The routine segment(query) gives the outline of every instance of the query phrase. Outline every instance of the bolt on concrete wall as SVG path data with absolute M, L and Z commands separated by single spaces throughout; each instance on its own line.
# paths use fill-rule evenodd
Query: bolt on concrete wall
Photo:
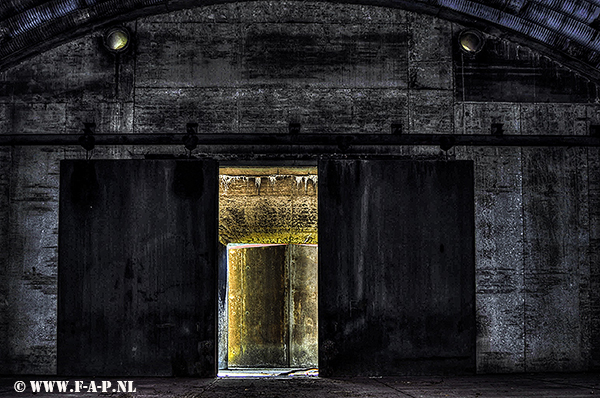
M 532 98 L 503 96 L 514 82 L 507 80 L 477 87 L 485 78 L 462 84 L 452 38 L 462 27 L 436 18 L 385 8 L 315 2 L 260 1 L 251 3 L 210 6 L 141 19 L 127 24 L 137 36 L 135 49 L 115 64 L 115 58 L 101 50 L 99 32 L 72 41 L 0 74 L 0 134 L 53 133 L 80 134 L 83 122 L 96 121 L 98 133 L 156 133 L 183 132 L 186 122 L 198 121 L 200 132 L 286 133 L 289 121 L 302 122 L 302 132 L 332 134 L 343 133 L 387 133 L 392 122 L 402 122 L 404 132 L 487 134 L 491 123 L 503 122 L 505 134 L 586 134 L 590 124 L 600 124 L 600 105 L 570 91 L 554 95 L 548 90 L 537 90 Z M 457 148 L 450 151 L 450 157 L 475 160 L 476 258 L 478 328 L 477 349 L 479 372 L 513 372 L 547 370 L 584 370 L 600 362 L 600 276 L 598 268 L 600 254 L 598 149 L 569 149 L 541 150 L 510 148 Z M 31 148 L 3 149 L 0 156 L 0 205 L 0 265 L 0 342 L 0 373 L 54 373 L 56 368 L 56 243 L 59 159 L 86 156 L 77 148 Z M 139 158 L 147 154 L 185 154 L 183 147 L 111 147 L 94 150 L 94 157 L 118 159 Z M 409 158 L 439 156 L 438 147 L 391 148 L 370 148 L 371 153 L 391 153 Z M 561 91 L 561 76 L 573 75 L 556 64 L 541 62 L 534 68 L 551 69 L 558 80 L 550 86 Z M 528 79 L 520 79 L 519 90 L 535 90 Z M 461 86 L 479 90 L 477 95 L 463 97 Z M 227 158 L 226 152 L 214 147 L 211 156 Z M 489 101 L 483 97 L 493 86 L 497 92 Z

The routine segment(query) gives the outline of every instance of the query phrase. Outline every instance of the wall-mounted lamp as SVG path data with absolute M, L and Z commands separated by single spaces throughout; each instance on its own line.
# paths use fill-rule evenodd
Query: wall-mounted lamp
M 111 28 L 106 31 L 103 38 L 104 40 L 104 44 L 108 50 L 114 53 L 121 53 L 127 50 L 130 44 L 131 38 L 130 31 L 126 28 L 121 26 L 117 26 Z
M 465 53 L 470 55 L 474 55 L 481 51 L 485 43 L 485 38 L 483 34 L 479 31 L 474 29 L 468 29 L 460 32 L 458 36 L 459 48 Z

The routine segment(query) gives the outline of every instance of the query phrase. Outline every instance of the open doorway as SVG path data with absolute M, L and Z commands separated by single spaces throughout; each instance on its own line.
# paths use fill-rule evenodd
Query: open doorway
M 318 268 L 317 167 L 221 167 L 219 174 L 219 240 L 220 244 L 219 277 L 219 376 L 267 376 L 285 374 L 316 374 L 318 363 L 318 316 L 317 301 Z

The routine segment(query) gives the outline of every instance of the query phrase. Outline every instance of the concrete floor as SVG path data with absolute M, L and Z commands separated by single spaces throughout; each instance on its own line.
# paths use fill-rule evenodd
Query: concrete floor
M 32 393 L 30 386 L 31 380 L 67 380 L 58 378 L 47 377 L 5 376 L 0 378 L 0 397 L 60 397 L 64 396 L 79 397 L 154 398 L 173 398 L 220 397 L 225 398 L 248 397 L 274 398 L 291 397 L 305 398 L 350 397 L 472 397 L 476 398 L 509 397 L 591 397 L 600 395 L 600 374 L 521 374 L 517 375 L 488 375 L 444 378 L 438 377 L 391 377 L 369 378 L 322 378 L 311 376 L 302 376 L 250 377 L 246 378 L 232 377 L 223 377 L 212 379 L 144 378 L 129 378 L 137 391 L 133 393 L 113 392 L 111 387 L 104 393 L 99 390 L 95 393 L 86 392 L 76 393 Z M 27 389 L 22 393 L 17 393 L 14 388 L 16 381 L 26 381 Z M 71 378 L 69 387 L 73 387 L 74 380 L 81 380 L 88 385 L 90 378 Z M 95 382 L 99 387 L 102 379 L 95 378 Z M 116 386 L 116 379 L 108 379 Z

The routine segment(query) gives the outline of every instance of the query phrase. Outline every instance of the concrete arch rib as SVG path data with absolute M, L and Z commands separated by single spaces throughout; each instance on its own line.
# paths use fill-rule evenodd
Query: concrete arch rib
M 477 0 L 316 0 L 322 2 L 355 4 L 396 8 L 427 14 L 472 27 L 477 27 L 490 34 L 496 35 L 529 47 L 584 75 L 593 80 L 600 81 L 600 0 Z M 73 39 L 115 23 L 129 21 L 140 17 L 160 14 L 182 9 L 226 3 L 245 2 L 250 0 L 55 0 L 51 1 L 35 0 L 7 0 L 0 5 L 0 71 L 31 56 Z

